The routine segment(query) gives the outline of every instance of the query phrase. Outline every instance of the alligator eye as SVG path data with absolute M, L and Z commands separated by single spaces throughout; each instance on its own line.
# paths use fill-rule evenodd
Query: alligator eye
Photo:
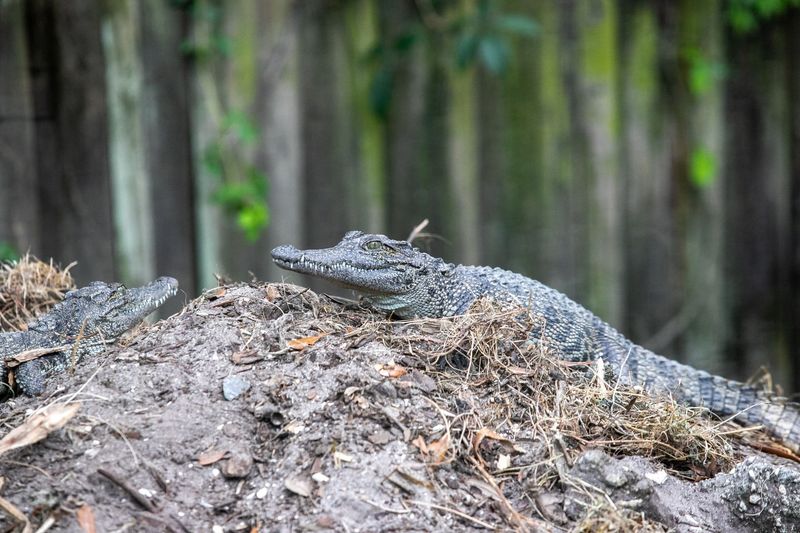
M 383 245 L 380 241 L 375 240 L 371 241 L 370 241 L 365 244 L 366 249 L 371 250 L 376 250 L 380 249 L 384 246 Z

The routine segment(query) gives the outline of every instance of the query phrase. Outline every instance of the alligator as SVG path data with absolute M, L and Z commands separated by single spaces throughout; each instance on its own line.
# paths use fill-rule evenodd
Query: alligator
M 691 406 L 703 406 L 722 417 L 730 417 L 748 425 L 759 425 L 795 452 L 800 452 L 800 405 L 775 396 L 763 389 L 723 378 L 658 355 L 630 341 L 607 323 L 579 304 L 558 291 L 520 274 L 493 267 L 455 265 L 421 251 L 406 241 L 393 240 L 383 235 L 351 231 L 334 247 L 323 249 L 300 250 L 287 244 L 272 249 L 272 260 L 281 268 L 331 281 L 360 292 L 371 308 L 402 318 L 455 316 L 465 313 L 476 299 L 483 297 L 527 307 L 536 320 L 528 338 L 542 343 L 560 358 L 572 362 L 590 362 L 601 358 L 620 383 L 640 386 L 652 393 L 667 394 Z
M 135 326 L 177 292 L 178 282 L 171 277 L 162 277 L 142 287 L 128 289 L 122 284 L 97 281 L 85 287 L 68 292 L 62 301 L 55 305 L 49 312 L 28 324 L 26 331 L 0 333 L 0 383 L 10 392 L 9 370 L 13 368 L 13 381 L 21 392 L 29 396 L 38 395 L 44 392 L 47 377 L 66 370 L 86 357 L 100 354 L 107 345 L 114 343 L 121 335 Z

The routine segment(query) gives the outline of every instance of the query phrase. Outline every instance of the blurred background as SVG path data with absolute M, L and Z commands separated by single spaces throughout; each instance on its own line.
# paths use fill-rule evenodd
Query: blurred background
M 190 297 L 215 283 L 215 272 L 237 280 L 279 280 L 286 275 L 271 264 L 268 250 L 280 243 L 316 248 L 335 244 L 348 229 L 360 229 L 403 238 L 423 219 L 431 220 L 426 230 L 437 237 L 418 244 L 453 262 L 501 266 L 529 275 L 565 292 L 647 347 L 711 371 L 746 380 L 766 364 L 784 391 L 800 390 L 800 13 L 797 0 L 267 0 L 0 0 L 0 259 L 27 252 L 69 265 L 78 282 L 118 279 L 135 286 L 159 275 L 175 275 Z

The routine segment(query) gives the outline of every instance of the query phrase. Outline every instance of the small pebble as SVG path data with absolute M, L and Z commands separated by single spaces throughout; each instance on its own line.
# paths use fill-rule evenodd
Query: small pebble
M 253 458 L 248 452 L 241 450 L 231 450 L 229 458 L 222 463 L 222 474 L 227 478 L 245 478 L 250 472 L 253 465 Z
M 233 400 L 245 392 L 250 389 L 251 385 L 249 381 L 239 376 L 233 375 L 235 376 L 227 376 L 223 381 L 223 395 L 225 399 L 229 401 Z

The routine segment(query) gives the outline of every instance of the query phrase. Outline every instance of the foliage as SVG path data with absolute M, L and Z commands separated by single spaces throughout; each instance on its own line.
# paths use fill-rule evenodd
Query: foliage
M 433 48 L 443 50 L 452 56 L 452 63 L 462 70 L 479 65 L 494 75 L 502 75 L 507 70 L 512 54 L 511 37 L 535 37 L 540 30 L 536 21 L 524 15 L 508 13 L 501 10 L 502 0 L 478 0 L 465 9 L 458 9 L 453 2 L 431 2 L 427 4 L 430 11 L 419 20 L 412 23 L 390 39 L 383 38 L 371 48 L 366 57 L 367 61 L 375 65 L 375 72 L 370 88 L 369 98 L 371 107 L 378 116 L 385 118 L 389 110 L 395 73 L 401 61 L 405 60 L 417 45 L 434 43 Z
M 0 241 L 0 262 L 8 262 L 13 261 L 19 259 L 19 254 L 13 246 L 6 242 Z
M 683 51 L 683 55 L 688 65 L 688 77 L 689 89 L 694 96 L 701 96 L 709 92 L 716 82 L 721 81 L 727 74 L 727 70 L 726 65 L 707 56 L 697 48 L 689 48 Z
M 765 21 L 780 15 L 790 8 L 800 6 L 800 0 L 728 0 L 726 12 L 728 22 L 737 33 L 744 34 L 755 31 L 758 27 L 761 21 Z
M 202 153 L 202 162 L 204 169 L 218 180 L 218 184 L 211 198 L 236 220 L 238 226 L 249 241 L 256 241 L 269 222 L 269 211 L 267 203 L 268 182 L 265 174 L 254 165 L 247 162 L 248 158 L 244 151 L 246 147 L 254 145 L 260 139 L 260 132 L 245 111 L 226 109 L 216 91 L 208 90 L 201 93 L 208 112 L 218 129 Z M 223 10 L 222 5 L 211 1 L 183 0 L 180 6 L 189 10 L 195 23 L 202 31 L 196 31 L 193 40 L 182 43 L 182 51 L 195 60 L 197 65 L 212 68 L 215 60 L 229 58 L 232 48 L 232 41 L 224 32 L 222 25 Z
M 691 153 L 690 166 L 690 178 L 692 183 L 699 188 L 705 188 L 712 184 L 717 174 L 717 162 L 713 153 L 705 148 L 701 147 L 696 149 Z
M 478 60 L 491 72 L 496 75 L 502 74 L 507 68 L 511 55 L 510 36 L 532 37 L 537 35 L 539 30 L 538 24 L 527 16 L 505 13 L 499 10 L 497 1 L 489 0 L 479 0 L 475 11 L 469 12 L 454 24 L 457 42 L 456 51 L 456 63 L 461 68 L 466 68 L 474 64 Z

